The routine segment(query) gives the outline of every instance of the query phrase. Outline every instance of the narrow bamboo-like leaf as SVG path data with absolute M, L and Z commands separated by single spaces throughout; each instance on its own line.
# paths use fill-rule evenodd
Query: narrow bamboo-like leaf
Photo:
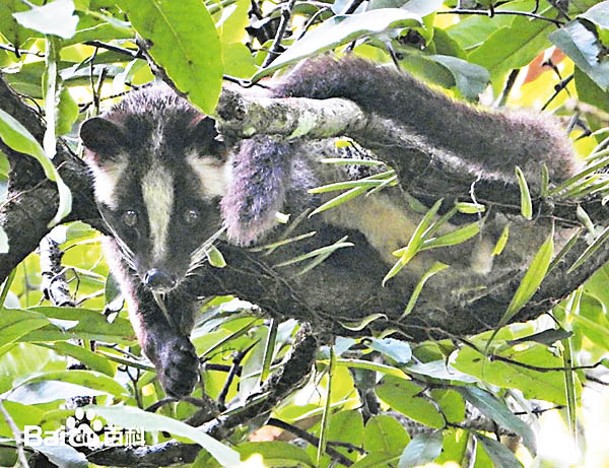
M 579 172 L 575 175 L 560 184 L 553 189 L 549 191 L 549 195 L 553 196 L 560 194 L 564 190 L 571 186 L 581 181 L 588 176 L 598 171 L 608 165 L 609 165 L 609 157 L 604 157 L 594 164 Z
M 3 283 L 1 292 L 0 293 L 0 310 L 5 307 L 4 306 L 5 302 L 11 287 L 13 281 L 16 274 L 16 269 L 13 269 L 7 277 Z
M 465 214 L 473 214 L 484 213 L 486 210 L 486 206 L 478 203 L 463 202 L 459 202 L 455 204 L 455 206 L 458 212 Z
M 609 189 L 609 181 L 604 180 L 603 176 L 597 175 L 592 177 L 587 181 L 583 182 L 578 186 L 573 187 L 573 189 L 562 193 L 559 198 L 562 199 L 578 198 L 582 198 L 586 197 L 591 194 L 594 194 L 598 192 L 607 192 L 607 189 Z
M 595 233 L 595 229 L 594 224 L 588 214 L 585 210 L 581 205 L 578 205 L 576 210 L 576 214 L 577 218 L 581 221 L 584 226 L 589 232 L 593 234 Z
M 435 221 L 432 226 L 430 226 L 425 233 L 425 238 L 430 239 L 438 233 L 443 226 L 455 215 L 459 212 L 456 206 L 454 206 Z M 426 212 L 427 210 L 423 211 Z
M 387 187 L 391 187 L 399 185 L 398 184 L 398 179 L 397 175 L 390 176 L 392 177 L 387 178 L 380 184 L 376 187 L 373 188 L 366 193 L 366 197 L 373 195 L 373 194 L 378 192 Z
M 338 320 L 343 327 L 349 330 L 356 331 L 360 331 L 362 330 L 373 321 L 381 318 L 385 319 L 389 318 L 385 314 L 379 313 L 376 313 L 369 315 L 360 320 L 349 321 L 344 318 L 339 318 Z
M 355 198 L 361 195 L 367 191 L 367 187 L 358 186 L 347 191 L 333 198 L 327 202 L 323 204 L 314 210 L 309 216 L 310 217 L 314 215 L 325 211 L 329 209 L 337 206 L 345 202 Z
M 353 181 L 348 181 L 335 183 L 313 188 L 307 191 L 312 194 L 325 193 L 334 191 L 345 190 L 360 187 L 373 188 L 384 183 L 384 180 L 357 180 Z
M 529 188 L 523 172 L 517 165 L 515 171 L 520 191 L 521 209 L 521 213 L 524 218 L 528 220 L 532 219 L 532 202 Z
M 206 450 L 223 466 L 238 466 L 240 462 L 240 456 L 235 450 L 206 434 L 202 431 L 185 423 L 169 417 L 128 406 L 91 406 L 95 413 L 103 417 L 108 423 L 128 429 L 142 429 L 148 431 L 165 431 L 175 435 L 187 438 L 197 443 Z
M 480 230 L 480 226 L 479 223 L 473 223 L 457 229 L 453 231 L 433 239 L 430 239 L 424 242 L 423 246 L 423 250 L 457 245 L 463 243 L 479 234 Z
M 474 433 L 477 440 L 484 448 L 484 450 L 493 463 L 493 468 L 521 468 L 522 464 L 518 460 L 512 451 L 505 445 L 497 441 L 478 433 Z
M 416 254 L 421 248 L 423 243 L 424 237 L 427 231 L 432 225 L 433 220 L 443 201 L 441 198 L 432 206 L 421 220 L 412 235 L 407 246 L 393 253 L 393 255 L 400 256 L 400 258 L 393 266 L 383 279 L 382 284 L 384 286 L 388 280 L 392 278 L 402 270 L 406 265 Z
M 609 227 L 607 227 L 586 249 L 574 263 L 567 272 L 568 274 L 572 272 L 581 266 L 609 239 Z
M 501 319 L 498 326 L 500 328 L 509 322 L 509 320 L 517 314 L 531 298 L 535 293 L 541 284 L 548 270 L 554 251 L 554 240 L 553 242 L 554 229 L 552 228 L 551 232 L 536 254 L 531 263 L 508 307 Z
M 372 159 L 340 158 L 322 158 L 319 162 L 326 164 L 349 165 L 375 166 L 385 165 L 386 164 L 382 161 Z
M 572 248 L 576 243 L 580 237 L 583 231 L 583 228 L 578 228 L 569 240 L 554 258 L 551 263 L 548 269 L 548 272 L 552 271 L 565 257 L 566 255 Z
M 314 231 L 310 231 L 310 232 L 297 236 L 285 239 L 275 242 L 251 248 L 249 250 L 253 252 L 259 252 L 265 250 L 273 250 L 279 247 L 295 242 L 302 240 L 307 239 L 313 236 L 318 232 Z
M 213 356 L 216 351 L 222 348 L 226 343 L 230 341 L 246 334 L 259 319 L 258 318 L 254 318 L 241 327 L 229 335 L 220 340 L 208 349 L 204 350 L 201 356 L 203 358 L 207 356 Z
M 549 189 L 550 178 L 549 175 L 549 171 L 546 163 L 544 162 L 541 167 L 541 179 L 540 196 L 544 197 L 548 195 Z
M 493 256 L 497 256 L 501 254 L 505 248 L 507 244 L 509 237 L 510 227 L 510 223 L 507 223 L 504 227 L 501 234 L 494 247 L 492 254 Z
M 278 325 L 278 321 L 274 319 L 271 319 L 266 341 L 265 346 L 263 362 L 260 379 L 263 383 L 267 379 L 270 374 L 270 371 L 274 353 L 277 337 Z
M 417 284 L 402 315 L 401 315 L 400 319 L 402 319 L 411 313 L 422 290 L 425 284 L 431 277 L 440 272 L 448 268 L 450 266 L 440 262 L 435 262 L 423 275 Z
M 499 424 L 500 426 L 512 431 L 521 437 L 524 444 L 534 456 L 536 452 L 536 445 L 534 433 L 530 427 L 518 417 L 501 401 L 496 398 L 491 394 L 477 387 L 470 386 L 466 387 L 460 387 L 454 388 L 470 403 L 480 410 L 486 416 Z
M 330 347 L 330 361 L 328 371 L 327 389 L 325 402 L 323 410 L 321 423 L 320 426 L 319 444 L 317 450 L 316 466 L 321 466 L 321 461 L 324 454 L 325 454 L 328 437 L 328 431 L 331 414 L 331 406 L 332 398 L 331 400 L 334 373 L 336 368 L 336 357 L 334 347 Z
M 349 237 L 345 236 L 334 244 L 317 249 L 296 257 L 280 263 L 274 265 L 274 267 L 282 267 L 290 265 L 301 262 L 305 260 L 327 254 L 330 254 L 340 248 L 353 247 L 354 243 L 344 241 Z
M 227 265 L 225 260 L 221 253 L 215 246 L 212 245 L 206 249 L 205 252 L 206 255 L 210 264 L 211 265 L 217 268 L 223 268 Z
M 577 421 L 577 402 L 575 385 L 576 385 L 574 368 L 572 342 L 571 338 L 566 338 L 562 340 L 563 348 L 563 360 L 567 407 L 567 417 L 569 424 L 569 428 L 574 441 L 578 441 L 578 435 L 579 429 Z M 567 311 L 568 316 L 579 315 L 580 304 L 583 293 L 582 289 L 580 288 L 573 292 L 567 306 Z

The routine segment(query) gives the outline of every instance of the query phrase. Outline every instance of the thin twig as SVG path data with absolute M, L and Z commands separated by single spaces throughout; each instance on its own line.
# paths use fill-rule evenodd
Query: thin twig
M 289 0 L 289 1 L 286 7 L 285 4 L 282 8 L 281 17 L 281 21 L 279 25 L 278 30 L 270 50 L 263 63 L 262 68 L 264 68 L 271 64 L 280 54 L 281 43 L 292 15 L 292 11 L 296 0 Z
M 448 10 L 438 11 L 435 13 L 439 15 L 445 14 L 468 15 L 482 15 L 486 16 L 503 15 L 522 16 L 540 20 L 550 22 L 557 26 L 562 26 L 564 22 L 553 18 L 549 18 L 538 14 L 527 12 L 511 10 L 493 10 L 492 12 L 489 10 L 460 9 L 452 9 Z
M 45 53 L 38 51 L 36 52 L 28 50 L 20 49 L 16 48 L 16 47 L 4 44 L 0 44 L 0 50 L 5 50 L 11 52 L 18 58 L 20 58 L 20 55 L 34 55 L 38 57 L 43 58 L 45 57 Z
M 311 444 L 316 447 L 319 445 L 319 438 L 298 427 L 275 418 L 270 418 L 266 424 L 282 429 L 291 433 Z M 331 447 L 326 445 L 326 453 L 337 462 L 350 467 L 353 463 L 353 461 Z
M 0 398 L 0 412 L 11 430 L 15 439 L 15 443 L 17 452 L 18 460 L 18 465 L 24 468 L 28 468 L 29 464 L 27 458 L 25 454 L 25 450 L 23 442 L 22 434 L 20 430 L 13 419 L 4 406 L 4 400 Z
M 125 55 L 129 56 L 133 59 L 138 58 L 144 58 L 140 50 L 133 50 L 117 46 L 107 43 L 100 41 L 94 40 L 84 42 L 84 44 L 94 47 L 103 49 Z
M 571 75 L 566 78 L 559 83 L 555 86 L 555 90 L 553 94 L 548 100 L 542 107 L 541 109 L 542 111 L 546 109 L 551 103 L 562 91 L 566 89 L 569 83 L 573 80 L 574 76 L 572 73 Z

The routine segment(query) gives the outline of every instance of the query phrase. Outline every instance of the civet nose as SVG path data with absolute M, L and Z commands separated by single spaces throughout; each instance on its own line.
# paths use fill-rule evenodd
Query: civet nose
M 145 273 L 143 280 L 145 285 L 153 291 L 164 292 L 170 291 L 176 284 L 176 280 L 172 276 L 161 270 L 155 268 L 150 270 Z

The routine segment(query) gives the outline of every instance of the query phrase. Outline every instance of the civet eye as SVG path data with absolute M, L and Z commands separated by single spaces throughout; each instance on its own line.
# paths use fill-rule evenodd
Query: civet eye
M 196 223 L 199 219 L 199 211 L 195 209 L 189 209 L 185 211 L 184 215 L 184 219 L 186 223 L 191 225 Z
M 123 213 L 122 218 L 122 219 L 125 224 L 126 225 L 130 227 L 135 227 L 137 223 L 138 219 L 138 215 L 136 211 L 132 210 L 128 210 Z

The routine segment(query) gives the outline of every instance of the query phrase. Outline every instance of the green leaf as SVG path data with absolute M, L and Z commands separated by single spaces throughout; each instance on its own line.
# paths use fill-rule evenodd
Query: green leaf
M 0 32 L 11 44 L 18 48 L 25 40 L 28 36 L 28 32 L 21 27 L 13 16 L 13 13 L 27 10 L 28 7 L 20 0 L 3 0 L 0 4 Z
M 400 318 L 401 320 L 408 315 L 413 311 L 419 296 L 426 282 L 432 277 L 436 274 L 450 267 L 449 266 L 440 262 L 434 262 L 434 264 L 423 274 L 412 293 L 409 299 L 409 301 L 405 309 Z
M 389 457 L 399 456 L 410 439 L 408 433 L 402 425 L 395 419 L 387 415 L 381 414 L 373 417 L 365 424 L 363 442 L 365 450 L 370 453 L 379 453 Z
M 215 246 L 211 245 L 211 246 L 207 248 L 205 252 L 209 262 L 213 267 L 219 268 L 223 268 L 227 265 L 225 260 L 221 253 Z
M 0 315 L 0 347 L 17 340 L 31 331 L 36 330 L 50 324 L 49 319 L 42 314 L 30 311 L 15 309 L 2 309 Z M 9 348 L 1 348 L 0 353 L 7 351 Z
M 320 466 L 321 461 L 325 453 L 328 440 L 328 435 L 330 423 L 331 413 L 332 392 L 336 368 L 336 355 L 333 347 L 330 347 L 330 359 L 327 374 L 328 375 L 325 399 L 320 426 L 319 441 L 317 449 L 316 462 L 316 466 Z
M 483 67 L 455 57 L 440 55 L 432 55 L 425 57 L 440 64 L 448 70 L 454 77 L 456 86 L 459 91 L 466 99 L 471 100 L 477 98 L 479 94 L 485 90 L 490 80 L 489 72 Z
M 378 397 L 387 404 L 397 411 L 404 414 L 413 420 L 434 428 L 442 428 L 445 424 L 445 420 L 433 403 L 421 396 L 423 388 L 409 381 L 389 376 L 385 376 L 381 384 L 377 386 L 376 391 Z
M 27 389 L 32 392 L 36 392 L 39 383 L 50 381 L 56 381 L 64 383 L 69 383 L 119 397 L 127 396 L 127 390 L 112 378 L 98 372 L 83 370 L 70 369 L 72 370 L 48 372 L 29 378 L 13 389 L 9 397 L 12 400 L 14 391 Z M 55 399 L 59 399 L 64 397 L 64 395 L 58 394 Z
M 433 228 L 432 223 L 443 201 L 441 198 L 428 211 L 421 220 L 417 226 L 410 239 L 407 246 L 392 253 L 400 258 L 385 276 L 382 282 L 383 286 L 403 268 L 422 248 L 425 235 Z
M 357 184 L 357 186 L 339 195 L 324 203 L 313 211 L 309 216 L 310 217 L 314 215 L 335 207 L 360 195 L 361 195 L 367 191 L 368 187 L 361 184 Z
M 54 35 L 66 39 L 71 38 L 75 33 L 79 18 L 74 13 L 75 8 L 73 0 L 56 0 L 43 6 L 33 6 L 31 10 L 22 12 L 13 13 L 13 17 L 24 27 L 37 31 L 45 35 Z
M 585 12 L 579 15 L 579 17 L 587 20 L 595 24 L 601 28 L 605 29 L 609 29 L 609 1 L 603 1 L 593 6 Z
M 221 88 L 223 71 L 220 43 L 214 23 L 203 2 L 199 0 L 183 0 L 178 2 L 170 0 L 119 0 L 118 4 L 128 15 L 133 27 L 150 45 L 148 51 L 151 56 L 165 71 L 167 75 L 181 92 L 188 96 L 189 100 L 207 114 L 212 114 L 218 101 Z
M 478 203 L 463 202 L 459 202 L 454 205 L 459 213 L 469 214 L 473 214 L 484 213 L 486 210 L 486 206 Z
M 513 452 L 505 445 L 495 440 L 489 438 L 479 433 L 475 433 L 476 440 L 481 443 L 485 451 L 493 462 L 493 466 L 497 468 L 520 468 L 522 465 L 515 456 Z
M 522 216 L 527 220 L 531 220 L 533 215 L 532 210 L 532 202 L 529 188 L 523 172 L 520 167 L 516 166 L 515 171 L 520 190 L 521 212 Z
M 74 124 L 79 116 L 79 110 L 78 105 L 69 92 L 67 88 L 63 87 L 62 86 L 59 97 L 59 104 L 57 107 L 58 116 L 57 117 L 57 135 L 64 135 L 70 133 Z
M 544 21 L 532 21 L 528 18 L 516 17 L 509 27 L 504 27 L 495 32 L 468 56 L 468 61 L 480 65 L 489 71 L 493 79 L 497 79 L 510 70 L 523 67 L 533 60 L 539 52 L 548 47 L 547 33 L 555 27 L 551 23 Z M 544 16 L 550 16 L 555 13 L 545 11 Z
M 480 225 L 476 222 L 459 228 L 436 238 L 430 239 L 424 242 L 424 250 L 436 248 L 454 246 L 463 243 L 479 234 L 480 230 Z
M 498 329 L 508 323 L 510 319 L 516 315 L 533 296 L 541 284 L 548 270 L 554 251 L 554 243 L 553 241 L 554 229 L 552 228 L 551 232 L 536 254 L 531 263 L 508 307 L 501 319 L 499 323 Z
M 399 379 L 404 379 L 405 375 L 403 371 L 395 367 L 384 364 L 371 362 L 372 361 L 353 359 L 337 359 L 337 365 L 346 367 L 351 368 L 368 370 L 380 373 L 386 375 L 390 375 Z
M 114 368 L 108 359 L 87 349 L 82 346 L 78 346 L 68 342 L 57 341 L 51 344 L 38 343 L 39 346 L 42 346 L 53 350 L 59 354 L 72 357 L 76 359 L 81 363 L 91 370 L 100 372 L 110 377 L 114 377 L 115 373 L 115 369 Z
M 386 32 L 393 29 L 417 26 L 423 23 L 420 16 L 404 10 L 395 8 L 387 8 L 368 11 L 363 13 L 348 15 L 337 15 L 327 20 L 320 26 L 310 31 L 292 45 L 277 59 L 268 67 L 258 72 L 251 80 L 255 81 L 270 74 L 276 70 L 289 64 L 334 48 L 361 38 Z
M 412 351 L 409 344 L 403 341 L 387 337 L 382 339 L 376 338 L 371 338 L 368 347 L 385 355 L 386 355 L 400 364 L 407 364 L 412 358 Z
M 492 254 L 493 256 L 497 256 L 501 254 L 505 248 L 509 239 L 510 225 L 508 222 L 504 227 L 501 234 L 494 247 Z
M 29 310 L 43 314 L 54 323 L 31 332 L 21 337 L 19 341 L 64 341 L 77 338 L 100 341 L 108 343 L 131 344 L 135 343 L 135 336 L 129 320 L 118 317 L 111 324 L 104 315 L 99 312 L 85 309 L 66 307 L 35 307 Z
M 457 391 L 450 389 L 431 389 L 431 395 L 440 408 L 446 419 L 450 423 L 456 424 L 464 420 L 466 415 L 466 406 L 463 398 Z
M 567 272 L 568 274 L 573 272 L 587 261 L 609 238 L 609 227 L 607 227 L 585 250 L 576 260 Z
M 522 437 L 524 445 L 535 455 L 536 449 L 535 437 L 531 428 L 524 422 L 510 411 L 508 407 L 489 393 L 477 387 L 463 387 L 455 389 L 464 396 L 464 398 L 477 408 L 486 416 L 494 421 L 502 427 L 512 431 L 516 434 Z
M 355 245 L 350 242 L 345 242 L 347 236 L 343 237 L 343 238 L 331 245 L 319 248 L 283 262 L 274 265 L 274 267 L 281 267 L 290 265 L 301 262 L 308 259 L 318 257 L 323 257 L 325 258 L 337 250 L 343 248 L 349 247 L 353 247 Z
M 423 17 L 432 14 L 441 7 L 444 2 L 443 0 L 372 0 L 368 9 L 395 8 L 400 8 Z
M 33 156 L 41 165 L 44 170 L 46 177 L 57 184 L 60 199 L 58 211 L 52 223 L 57 223 L 71 211 L 71 192 L 60 177 L 55 167 L 38 142 L 29 132 L 26 128 L 9 114 L 0 109 L 0 136 L 6 145 L 19 152 Z
M 253 456 L 261 456 L 265 467 L 298 467 L 302 466 L 313 467 L 315 466 L 308 453 L 303 449 L 287 442 L 275 441 L 267 442 L 247 442 L 239 445 L 236 449 L 240 454 L 244 461 Z
M 495 352 L 496 356 L 507 359 L 509 362 L 495 358 L 487 361 L 479 351 L 469 348 L 461 349 L 453 363 L 454 368 L 484 381 L 489 384 L 504 388 L 512 388 L 520 390 L 527 399 L 541 399 L 561 405 L 566 405 L 566 392 L 562 369 L 563 365 L 561 358 L 555 355 L 548 346 L 530 342 L 526 345 L 521 344 L 517 351 L 512 348 Z M 551 367 L 556 370 L 542 371 Z
M 424 465 L 433 461 L 441 454 L 443 440 L 441 431 L 435 431 L 428 434 L 420 434 L 414 437 L 410 443 L 406 447 L 399 460 L 398 468 L 406 468 Z
M 338 320 L 341 325 L 345 328 L 352 331 L 360 331 L 367 327 L 369 324 L 378 319 L 388 319 L 387 315 L 380 313 L 375 313 L 367 316 L 359 320 L 349 320 L 346 318 L 339 318 Z
M 603 52 L 603 46 L 595 34 L 579 21 L 575 20 L 567 24 L 561 28 L 553 32 L 547 37 L 558 47 L 585 73 L 603 90 L 609 90 L 609 60 Z
M 351 444 L 358 447 L 362 445 L 364 438 L 364 424 L 362 415 L 359 410 L 346 410 L 333 414 L 328 431 L 328 440 L 334 441 L 338 441 Z
M 199 444 L 206 450 L 223 466 L 237 466 L 240 462 L 240 456 L 238 452 L 201 431 L 200 430 L 180 421 L 158 414 L 147 412 L 135 407 L 119 406 L 106 407 L 98 406 L 92 406 L 96 413 L 106 419 L 108 423 L 118 425 L 121 427 L 129 429 L 143 429 L 146 431 L 166 431 L 178 436 L 187 438 Z

